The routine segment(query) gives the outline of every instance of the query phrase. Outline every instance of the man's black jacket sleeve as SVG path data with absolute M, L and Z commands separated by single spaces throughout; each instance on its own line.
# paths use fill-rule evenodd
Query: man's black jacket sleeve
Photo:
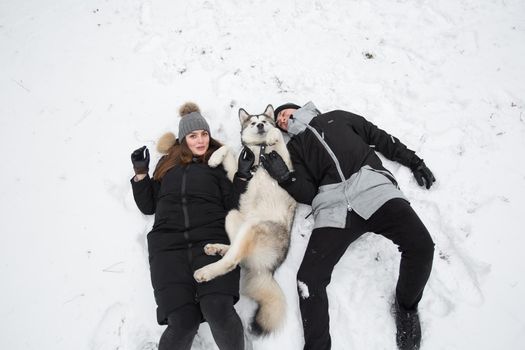
M 318 189 L 318 185 L 309 172 L 308 169 L 302 162 L 303 157 L 300 153 L 304 151 L 305 149 L 301 147 L 297 147 L 297 144 L 292 143 L 288 143 L 288 147 L 294 170 L 288 180 L 280 184 L 297 202 L 305 204 L 311 205 L 313 198 L 317 195 Z
M 410 167 L 412 161 L 415 156 L 415 152 L 409 149 L 397 138 L 389 134 L 364 118 L 354 114 L 346 112 L 351 116 L 354 129 L 359 136 L 369 145 L 374 146 L 375 150 L 379 152 L 389 159 L 398 162 L 403 165 Z

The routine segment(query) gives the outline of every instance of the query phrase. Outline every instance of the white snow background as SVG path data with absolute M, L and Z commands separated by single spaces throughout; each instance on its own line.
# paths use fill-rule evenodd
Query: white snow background
M 179 105 L 189 100 L 197 102 L 210 123 L 214 137 L 239 148 L 238 108 L 259 114 L 269 104 L 314 102 L 322 111 L 345 109 L 362 115 L 399 138 L 423 157 L 438 181 L 429 191 L 418 186 L 407 168 L 385 161 L 437 243 L 434 268 L 420 306 L 423 334 L 422 349 L 523 349 L 525 342 L 525 264 L 523 223 L 525 202 L 525 2 L 521 0 L 406 0 L 390 1 L 372 0 L 282 1 L 56 0 L 52 1 L 4 0 L 0 2 L 0 194 L 0 349 L 153 350 L 164 327 L 157 326 L 145 242 L 153 218 L 142 215 L 135 206 L 129 182 L 132 174 L 130 152 L 147 144 L 156 164 L 155 142 L 162 133 L 177 130 Z M 368 233 L 350 247 L 335 270 L 329 290 L 333 349 L 395 349 L 395 328 L 389 310 L 400 258 L 395 246 L 383 238 Z M 276 275 L 287 296 L 286 326 L 276 335 L 253 341 L 253 349 L 302 349 L 303 344 L 295 277 L 311 230 L 307 206 L 298 207 L 289 256 Z M 192 349 L 216 349 L 208 325 L 202 324 Z M 244 297 L 236 306 L 244 322 L 249 319 L 254 305 Z

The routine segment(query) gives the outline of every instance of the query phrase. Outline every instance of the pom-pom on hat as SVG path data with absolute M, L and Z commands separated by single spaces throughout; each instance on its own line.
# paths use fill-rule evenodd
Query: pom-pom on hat
M 210 130 L 210 127 L 202 115 L 199 106 L 192 102 L 187 102 L 179 107 L 179 114 L 181 118 L 179 124 L 179 142 L 182 142 L 185 136 L 192 132 L 196 130 L 206 130 L 209 134 Z

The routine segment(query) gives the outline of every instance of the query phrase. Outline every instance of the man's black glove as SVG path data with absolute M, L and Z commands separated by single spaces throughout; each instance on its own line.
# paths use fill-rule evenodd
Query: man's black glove
M 273 151 L 268 154 L 263 153 L 260 157 L 260 161 L 261 161 L 264 167 L 270 175 L 272 177 L 280 184 L 288 180 L 291 174 L 287 166 L 284 161 L 278 153 Z
M 436 180 L 433 174 L 430 170 L 425 164 L 423 160 L 417 157 L 411 161 L 410 167 L 417 182 L 421 186 L 425 186 L 428 190 Z
M 244 147 L 239 156 L 238 161 L 238 165 L 237 176 L 244 179 L 248 180 L 252 178 L 251 170 L 253 166 L 255 159 L 255 155 L 248 147 Z
M 136 174 L 147 174 L 149 169 L 149 164 L 150 158 L 149 151 L 146 146 L 144 146 L 140 148 L 135 150 L 131 155 L 131 159 L 135 173 Z

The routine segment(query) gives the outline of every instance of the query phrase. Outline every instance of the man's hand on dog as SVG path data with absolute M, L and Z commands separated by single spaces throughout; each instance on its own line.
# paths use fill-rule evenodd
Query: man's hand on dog
M 280 184 L 286 181 L 290 178 L 290 172 L 287 166 L 282 158 L 276 151 L 273 151 L 268 154 L 265 153 L 260 155 L 260 160 L 264 167 L 270 175 L 272 177 Z

